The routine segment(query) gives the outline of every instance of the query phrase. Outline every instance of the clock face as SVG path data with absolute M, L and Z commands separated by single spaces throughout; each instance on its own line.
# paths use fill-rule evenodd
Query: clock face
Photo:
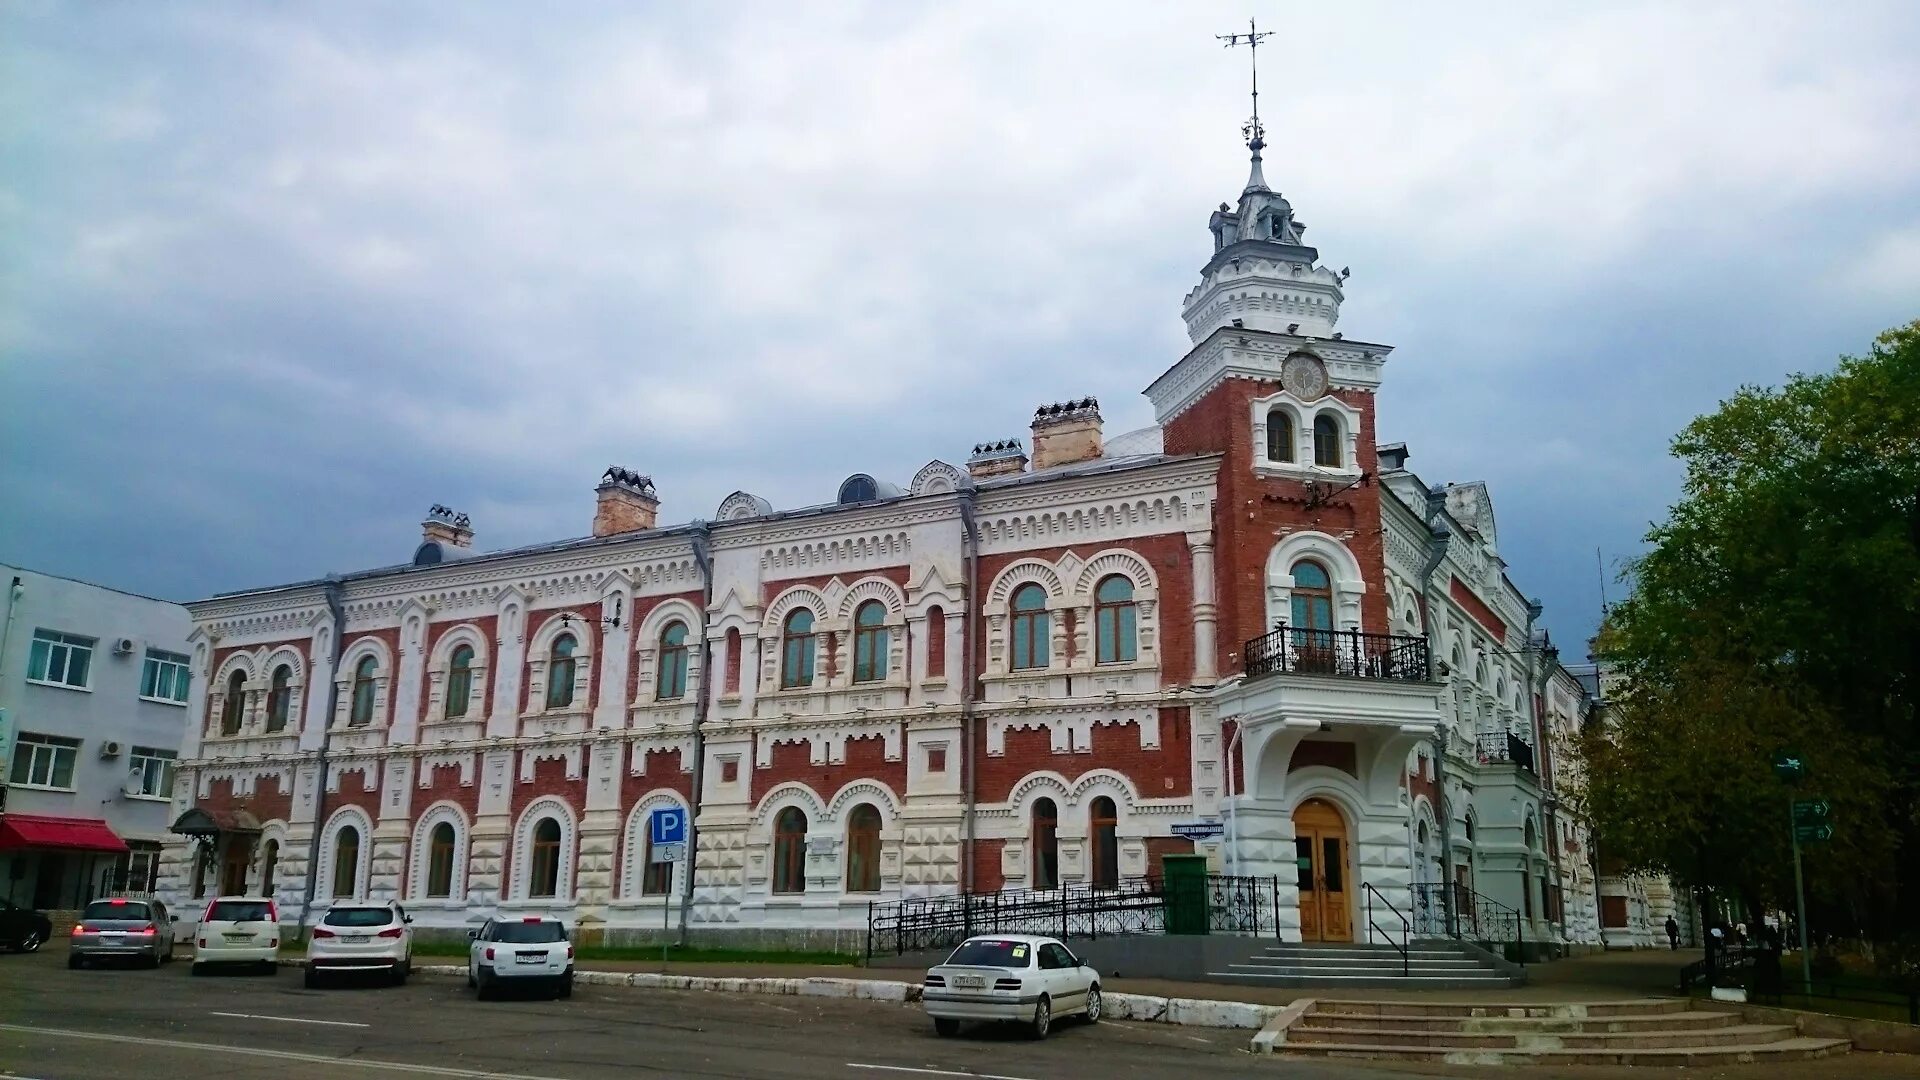
M 1298 398 L 1305 401 L 1317 399 L 1326 393 L 1328 385 L 1326 370 L 1321 360 L 1307 353 L 1295 353 L 1285 360 L 1282 371 L 1283 385 Z

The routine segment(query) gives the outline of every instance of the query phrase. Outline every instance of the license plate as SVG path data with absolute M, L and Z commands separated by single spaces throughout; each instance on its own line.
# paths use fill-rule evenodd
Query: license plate
M 253 934 L 241 934 L 227 933 L 222 936 L 229 942 L 244 942 L 253 940 Z
M 342 940 L 349 944 L 365 944 L 371 942 L 371 935 L 356 934 L 354 935 L 345 935 Z
M 124 938 L 124 932 L 101 931 L 98 935 L 103 941 L 117 941 Z
M 544 964 L 548 958 L 547 954 L 542 953 L 540 954 L 519 954 L 516 958 L 516 963 L 525 964 Z
M 970 976 L 956 976 L 953 983 L 957 988 L 968 989 L 983 989 L 986 984 L 984 977 Z

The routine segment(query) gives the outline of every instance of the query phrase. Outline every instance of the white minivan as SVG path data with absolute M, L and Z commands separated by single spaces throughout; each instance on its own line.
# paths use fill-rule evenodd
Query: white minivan
M 216 898 L 208 904 L 196 929 L 191 973 L 199 976 L 215 966 L 244 965 L 271 975 L 276 970 L 281 933 L 276 904 L 272 900 L 260 897 L 226 896 Z

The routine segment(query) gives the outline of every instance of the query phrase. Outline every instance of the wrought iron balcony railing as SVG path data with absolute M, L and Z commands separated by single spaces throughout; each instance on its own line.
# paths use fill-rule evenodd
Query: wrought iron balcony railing
M 1429 680 L 1428 642 L 1425 637 L 1361 633 L 1354 631 L 1292 628 L 1283 623 L 1267 634 L 1247 641 L 1243 649 L 1243 670 L 1248 677 L 1280 673 L 1325 675 L 1415 681 Z
M 1533 747 L 1524 739 L 1515 733 L 1495 731 L 1491 732 L 1480 732 L 1477 737 L 1477 754 L 1480 764 L 1512 763 L 1531 773 L 1537 772 Z

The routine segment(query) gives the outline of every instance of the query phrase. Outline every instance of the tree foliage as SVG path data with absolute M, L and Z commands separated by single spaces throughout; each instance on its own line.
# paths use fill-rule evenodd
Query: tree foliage
M 1687 464 L 1683 497 L 1647 535 L 1649 549 L 1631 568 L 1632 596 L 1609 615 L 1600 651 L 1626 685 L 1608 727 L 1586 739 L 1588 777 L 1579 797 L 1605 852 L 1635 869 L 1666 870 L 1697 886 L 1734 890 L 1754 901 L 1782 901 L 1791 882 L 1786 823 L 1788 792 L 1768 769 L 1774 752 L 1792 748 L 1812 766 L 1804 793 L 1836 803 L 1836 842 L 1809 850 L 1814 887 L 1876 931 L 1920 922 L 1920 731 L 1916 731 L 1916 678 L 1920 676 L 1920 321 L 1882 334 L 1867 356 L 1843 358 L 1832 373 L 1794 376 L 1780 389 L 1744 388 L 1677 436 L 1672 451 Z

